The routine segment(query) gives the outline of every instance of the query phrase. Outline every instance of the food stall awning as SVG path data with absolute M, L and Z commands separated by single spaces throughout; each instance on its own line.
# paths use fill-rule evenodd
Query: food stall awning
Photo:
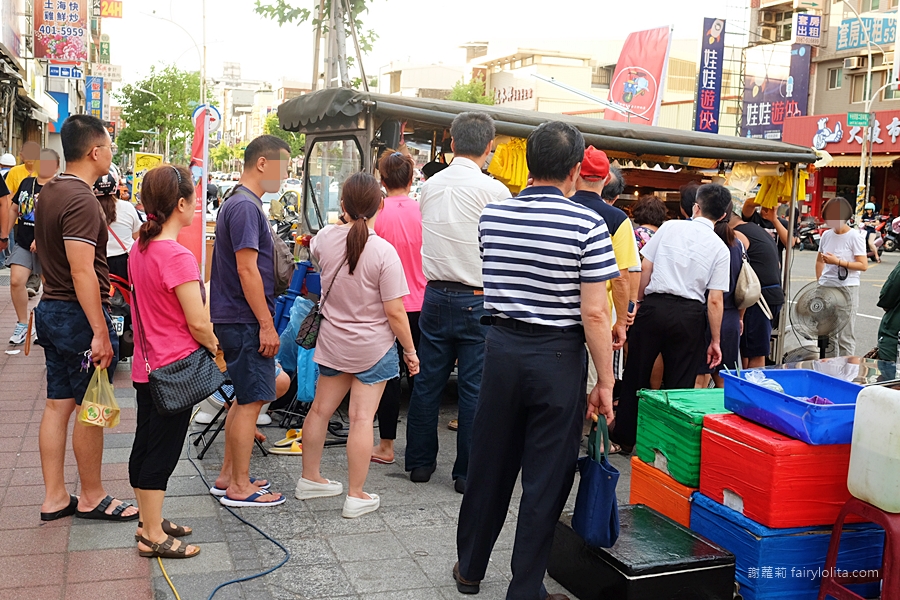
M 851 167 L 859 169 L 861 160 L 860 155 L 834 156 L 833 159 L 826 167 Z M 871 165 L 874 167 L 886 168 L 891 167 L 900 156 L 896 155 L 873 155 L 871 158 Z
M 736 161 L 814 163 L 817 155 L 811 148 L 765 140 L 717 135 L 582 117 L 460 102 L 369 93 L 343 88 L 331 88 L 304 95 L 283 103 L 277 110 L 281 127 L 287 131 L 304 132 L 327 130 L 331 124 L 344 123 L 367 110 L 382 120 L 392 118 L 401 119 L 413 124 L 449 127 L 456 114 L 474 110 L 486 112 L 494 117 L 497 134 L 526 138 L 539 124 L 552 120 L 564 121 L 578 128 L 584 135 L 587 142 L 599 148 L 640 157 L 646 155 L 663 155 L 674 159 L 703 158 Z

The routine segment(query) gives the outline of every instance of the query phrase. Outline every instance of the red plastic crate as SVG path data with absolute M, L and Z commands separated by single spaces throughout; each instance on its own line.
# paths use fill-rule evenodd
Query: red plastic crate
M 850 496 L 847 485 L 850 451 L 850 445 L 809 445 L 746 420 L 738 415 L 706 415 L 702 435 L 700 481 L 701 493 L 759 523 L 772 528 L 804 527 L 834 524 L 841 509 Z

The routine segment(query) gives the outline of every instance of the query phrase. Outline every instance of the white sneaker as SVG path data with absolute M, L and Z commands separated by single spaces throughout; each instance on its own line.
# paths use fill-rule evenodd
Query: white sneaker
M 215 415 L 206 412 L 202 410 L 196 414 L 194 418 L 194 422 L 200 424 L 207 424 L 211 423 L 214 419 Z
M 342 517 L 347 518 L 355 518 L 373 512 L 379 508 L 380 504 L 380 499 L 378 495 L 369 493 L 370 499 L 362 499 L 349 496 L 346 497 L 342 512 Z
M 14 345 L 20 345 L 24 343 L 26 339 L 27 335 L 27 325 L 22 323 L 17 323 L 13 334 L 9 340 L 9 344 Z
M 256 422 L 256 426 L 266 426 L 272 423 L 272 419 L 267 412 L 262 412 L 259 416 Z
M 300 500 L 316 498 L 337 496 L 343 493 L 343 488 L 342 483 L 329 480 L 325 483 L 314 482 L 301 477 L 298 481 L 295 492 L 295 497 Z

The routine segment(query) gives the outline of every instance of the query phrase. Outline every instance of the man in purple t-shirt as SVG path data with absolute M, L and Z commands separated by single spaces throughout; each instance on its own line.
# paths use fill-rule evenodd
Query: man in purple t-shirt
M 275 400 L 275 357 L 280 344 L 273 320 L 274 306 L 274 244 L 270 227 L 262 208 L 261 195 L 278 192 L 287 172 L 290 156 L 289 145 L 275 136 L 263 135 L 253 140 L 245 150 L 243 171 L 239 184 L 218 213 L 211 277 L 210 313 L 237 397 L 227 416 L 225 454 L 221 471 L 211 491 L 226 506 L 270 506 L 284 503 L 285 496 L 269 492 L 267 482 L 250 478 L 249 469 L 257 418 L 264 405 Z

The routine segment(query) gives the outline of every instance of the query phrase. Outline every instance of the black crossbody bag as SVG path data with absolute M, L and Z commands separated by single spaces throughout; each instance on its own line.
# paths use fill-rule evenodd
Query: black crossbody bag
M 214 393 L 225 383 L 225 377 L 215 362 L 212 354 L 202 346 L 184 358 L 151 371 L 146 348 L 146 340 L 138 306 L 136 288 L 132 282 L 132 299 L 140 332 L 140 343 L 148 376 L 151 395 L 155 406 L 160 415 L 169 416 L 188 410 Z

